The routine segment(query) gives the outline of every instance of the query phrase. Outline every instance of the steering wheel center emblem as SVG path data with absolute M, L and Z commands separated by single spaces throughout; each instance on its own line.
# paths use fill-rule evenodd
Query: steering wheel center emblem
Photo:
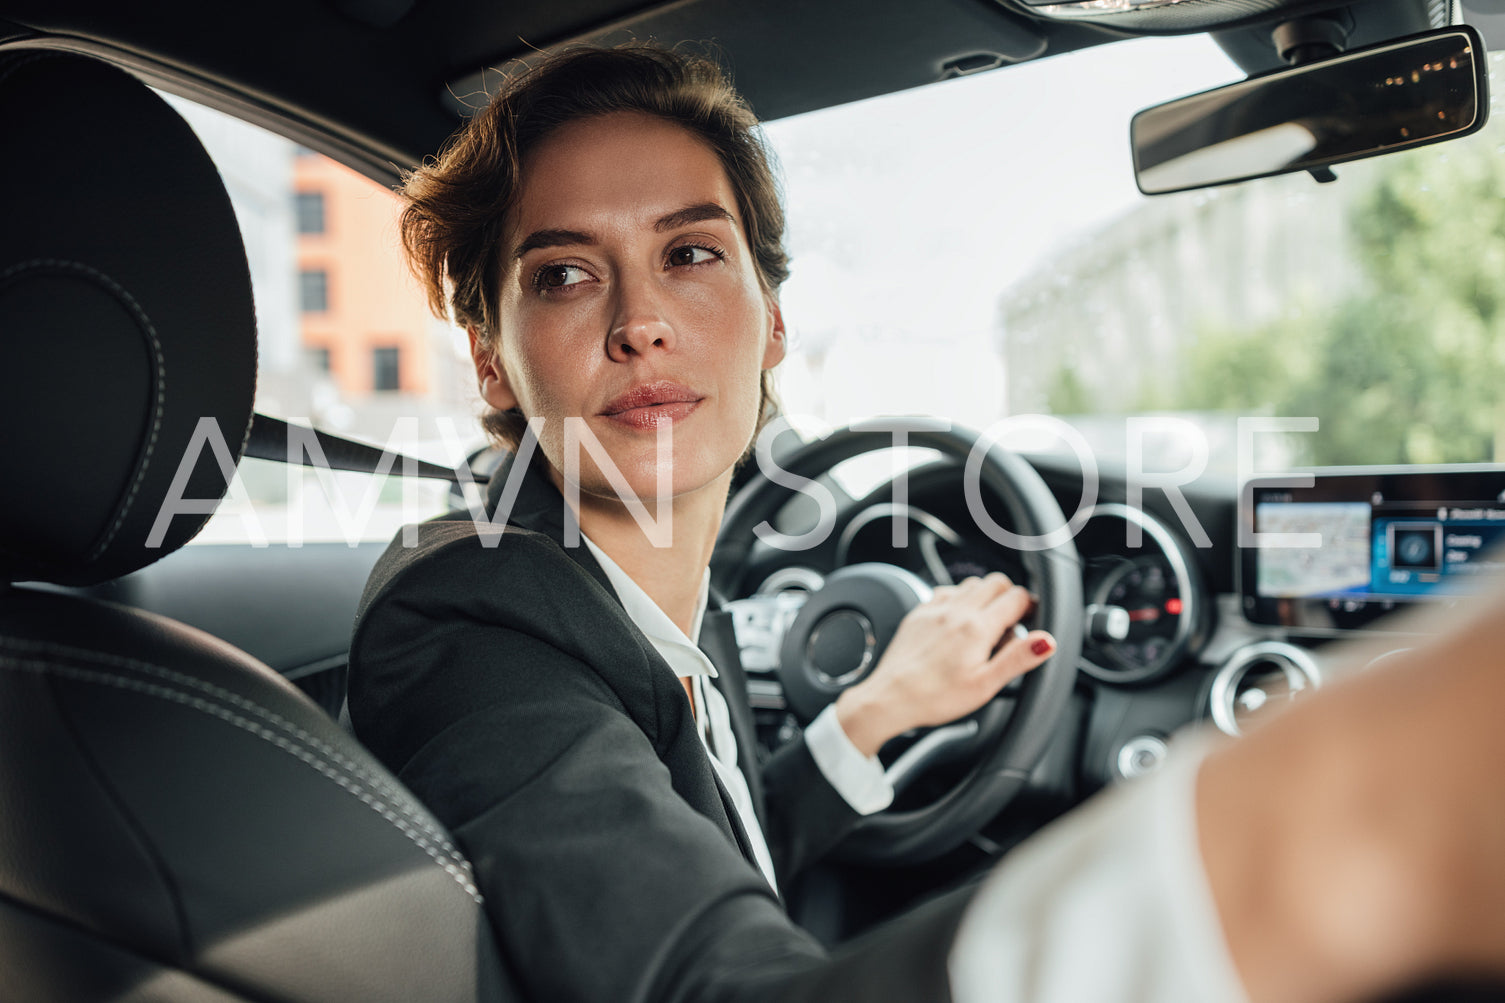
M 806 647 L 806 658 L 817 679 L 828 686 L 845 687 L 855 682 L 865 674 L 875 660 L 877 640 L 871 621 L 861 613 L 847 608 L 830 612 L 817 623 L 811 632 Z

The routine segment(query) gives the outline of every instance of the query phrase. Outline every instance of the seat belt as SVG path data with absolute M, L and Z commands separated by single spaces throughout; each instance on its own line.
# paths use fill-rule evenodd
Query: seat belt
M 254 414 L 243 456 L 293 464 L 362 473 L 403 475 L 440 479 L 462 485 L 466 478 L 476 484 L 485 484 L 489 479 L 488 473 L 449 468 L 377 446 L 304 426 L 297 426 L 259 412 Z M 323 457 L 313 458 L 306 447 L 311 438 Z M 295 438 L 302 441 L 295 449 Z

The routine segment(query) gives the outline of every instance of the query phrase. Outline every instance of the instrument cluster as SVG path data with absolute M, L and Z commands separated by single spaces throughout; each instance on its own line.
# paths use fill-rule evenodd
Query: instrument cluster
M 1201 582 L 1197 562 L 1177 533 L 1146 512 L 1117 503 L 1093 506 L 1075 539 L 1082 570 L 1085 608 L 1082 671 L 1099 681 L 1119 685 L 1145 683 L 1167 676 L 1194 654 L 1209 625 L 1211 599 Z M 1017 555 L 949 512 L 950 519 L 920 506 L 883 503 L 870 505 L 848 520 L 837 542 L 835 566 L 870 561 L 894 564 L 913 572 L 931 585 L 945 585 L 998 570 L 1027 586 L 1027 574 Z

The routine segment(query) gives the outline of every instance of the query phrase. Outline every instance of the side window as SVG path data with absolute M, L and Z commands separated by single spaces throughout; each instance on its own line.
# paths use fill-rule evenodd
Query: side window
M 434 318 L 403 259 L 397 234 L 398 200 L 389 189 L 324 156 L 231 117 L 169 95 L 215 159 L 237 213 L 253 279 L 259 338 L 258 411 L 452 467 L 484 442 L 465 334 Z M 447 482 L 341 473 L 248 458 L 238 468 L 248 507 L 229 498 L 195 542 L 289 544 L 388 540 L 401 525 L 448 509 Z

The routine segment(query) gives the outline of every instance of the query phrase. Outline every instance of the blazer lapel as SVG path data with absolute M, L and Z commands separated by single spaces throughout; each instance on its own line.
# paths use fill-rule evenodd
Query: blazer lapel
M 509 453 L 487 483 L 486 513 L 494 519 L 503 495 L 517 486 L 504 522 L 541 533 L 550 538 L 612 595 L 616 594 L 603 570 L 579 537 L 575 514 L 549 478 L 544 454 L 528 431 L 524 433 L 527 438 L 517 452 Z M 567 526 L 574 526 L 577 545 L 568 547 L 565 539 Z M 517 461 L 521 453 L 529 454 L 529 462 L 519 468 Z
M 620 599 L 605 573 L 586 545 L 566 546 L 565 529 L 576 517 L 550 479 L 542 452 L 536 447 L 509 454 L 491 477 L 487 485 L 486 512 L 493 518 L 505 492 L 516 482 L 516 492 L 504 522 L 548 536 L 620 604 Z M 704 798 L 696 806 L 722 828 L 748 861 L 758 867 L 748 836 L 728 791 L 710 764 L 708 752 L 702 746 L 686 703 L 681 711 L 686 719 L 684 731 L 695 744 L 696 754 L 688 758 L 695 763 L 696 782 L 690 787 L 704 789 L 704 779 L 709 779 L 718 795 L 720 813 Z M 748 781 L 756 812 L 762 818 L 762 791 L 752 753 L 754 737 L 739 660 L 735 669 L 742 695 L 727 698 L 739 752 L 739 766 Z M 707 610 L 706 621 L 725 625 L 712 628 L 716 651 L 706 651 L 720 673 L 727 658 L 726 640 L 730 638 L 731 652 L 736 652 L 729 614 L 719 610 Z M 674 691 L 680 689 L 677 677 L 645 638 L 641 639 L 652 661 L 674 682 Z M 516 465 L 519 452 L 530 452 L 530 461 L 520 470 Z M 702 638 L 707 634 L 703 623 Z
M 747 861 L 757 868 L 759 864 L 753 850 L 748 834 L 729 792 L 713 767 L 711 772 L 721 801 L 721 805 L 736 845 Z
M 747 697 L 746 675 L 740 661 L 740 650 L 736 642 L 732 613 L 722 609 L 707 609 L 702 621 L 699 645 L 717 669 L 718 675 L 711 682 L 718 688 L 727 704 L 731 726 L 737 745 L 739 767 L 747 782 L 754 809 L 760 823 L 767 827 L 760 764 L 757 758 L 757 739 L 755 723 Z

